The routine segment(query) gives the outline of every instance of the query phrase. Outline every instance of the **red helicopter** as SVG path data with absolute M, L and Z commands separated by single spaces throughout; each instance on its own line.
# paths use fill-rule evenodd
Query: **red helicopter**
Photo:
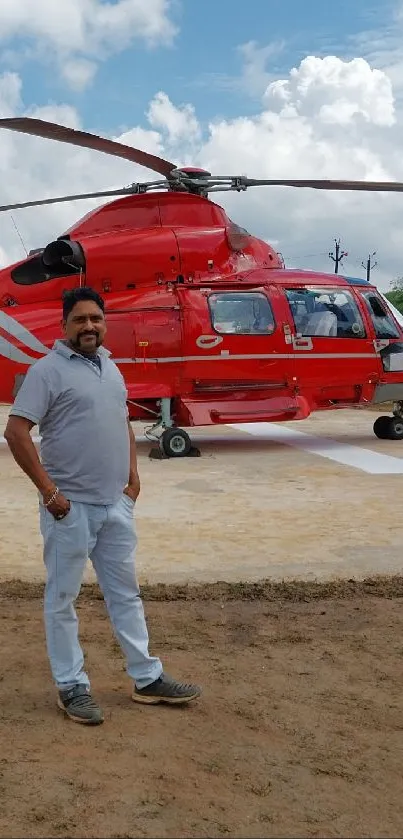
M 283 186 L 320 189 L 403 192 L 403 183 L 315 180 L 258 180 L 235 176 L 214 176 L 202 169 L 176 167 L 173 163 L 111 140 L 36 119 L 0 119 L 1 128 L 85 147 L 127 159 L 157 172 L 163 179 L 118 189 L 0 206 L 1 211 L 111 195 L 117 199 L 90 212 L 61 236 L 19 262 L 0 271 L 0 402 L 11 404 L 29 365 L 48 352 L 59 335 L 62 291 L 78 285 L 90 285 L 104 296 L 108 326 L 106 344 L 126 381 L 131 420 L 150 420 L 147 438 L 158 441 L 162 457 L 180 457 L 191 453 L 191 440 L 184 428 L 217 424 L 301 420 L 315 411 L 393 402 L 393 415 L 377 417 L 373 432 L 381 439 L 403 439 L 403 321 L 374 286 L 362 279 L 284 268 L 283 261 L 274 249 L 231 221 L 223 209 L 208 198 L 210 193 L 232 190 L 241 192 L 252 186 Z

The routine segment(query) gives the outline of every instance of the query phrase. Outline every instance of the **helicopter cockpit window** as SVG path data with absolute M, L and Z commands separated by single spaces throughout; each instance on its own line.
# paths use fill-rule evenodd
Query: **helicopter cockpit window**
M 273 333 L 275 329 L 275 323 L 273 313 L 269 302 L 264 294 L 257 292 L 244 292 L 240 293 L 227 293 L 213 294 L 209 296 L 209 304 L 213 328 L 220 334 L 246 334 L 265 335 Z
M 376 337 L 380 339 L 397 338 L 400 336 L 399 330 L 388 312 L 384 303 L 374 292 L 366 291 L 361 293 L 370 315 L 375 331 Z
M 310 287 L 298 289 L 284 289 L 291 309 L 297 334 L 306 337 L 325 337 L 362 338 L 367 336 L 362 318 L 353 296 L 348 290 Z

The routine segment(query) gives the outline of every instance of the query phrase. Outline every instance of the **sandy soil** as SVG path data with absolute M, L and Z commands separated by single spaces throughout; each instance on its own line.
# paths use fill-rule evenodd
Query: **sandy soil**
M 94 692 L 106 712 L 105 725 L 91 730 L 67 721 L 56 708 L 44 647 L 41 602 L 32 586 L 3 585 L 0 607 L 0 837 L 9 837 L 268 837 L 402 837 L 403 831 L 402 762 L 403 740 L 403 701 L 402 682 L 403 620 L 402 603 L 403 579 L 328 587 L 295 585 L 241 590 L 226 587 L 170 592 L 185 599 L 168 601 L 147 599 L 146 606 L 153 649 L 161 654 L 168 670 L 186 679 L 199 679 L 205 690 L 202 699 L 186 709 L 136 706 L 130 699 L 130 682 L 96 589 L 83 589 L 79 611 L 83 639 Z M 161 589 L 147 591 L 148 598 L 165 596 Z

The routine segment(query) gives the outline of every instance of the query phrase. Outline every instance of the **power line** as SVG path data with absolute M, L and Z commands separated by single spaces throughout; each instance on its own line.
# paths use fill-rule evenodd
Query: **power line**
M 289 256 L 291 255 L 286 255 L 284 258 L 290 261 L 299 260 L 305 259 L 316 258 L 327 256 L 327 252 L 318 252 L 320 253 L 302 254 L 295 255 Z
M 341 249 L 341 241 L 335 239 L 335 252 L 326 253 L 322 252 L 312 253 L 308 254 L 288 255 L 282 258 L 288 262 L 296 262 L 308 259 L 318 259 L 327 256 L 335 263 L 335 274 L 339 273 L 339 267 L 345 257 L 348 257 L 348 263 L 358 268 L 363 267 L 366 271 L 366 275 L 368 282 L 370 279 L 371 270 L 379 264 L 372 259 L 376 256 L 376 251 L 369 255 L 367 260 L 365 262 L 360 260 L 358 255 L 351 254 Z

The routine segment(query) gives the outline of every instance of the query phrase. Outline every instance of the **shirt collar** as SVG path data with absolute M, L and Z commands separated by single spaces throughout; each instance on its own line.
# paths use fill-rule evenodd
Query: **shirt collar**
M 72 358 L 73 356 L 80 357 L 84 357 L 79 353 L 77 352 L 68 345 L 67 341 L 59 339 L 55 341 L 53 346 L 53 350 L 64 356 L 68 358 Z M 111 352 L 102 346 L 97 348 L 97 353 L 102 357 L 108 358 L 111 354 Z

